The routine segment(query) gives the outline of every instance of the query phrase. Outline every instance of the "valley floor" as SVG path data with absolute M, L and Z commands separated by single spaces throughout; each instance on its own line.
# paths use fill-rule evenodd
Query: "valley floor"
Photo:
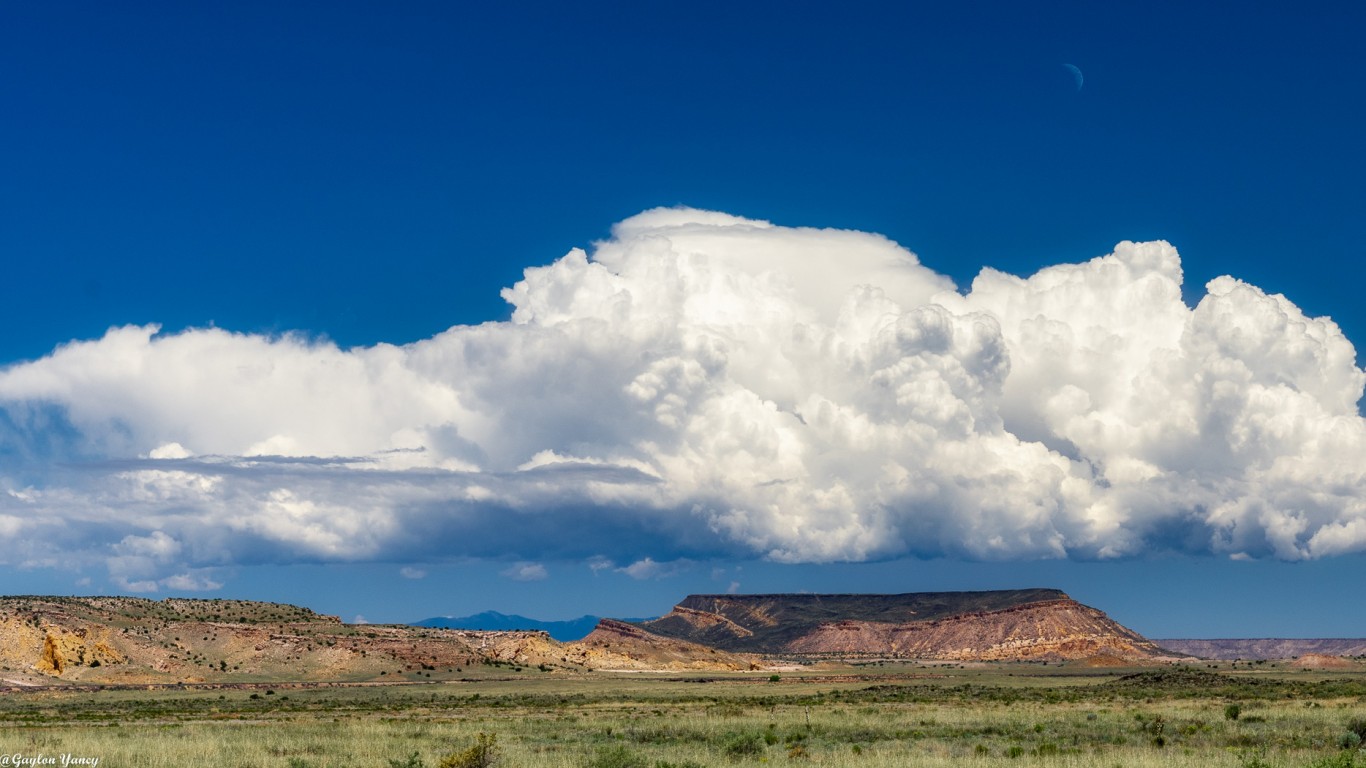
M 882 768 L 893 766 L 1097 766 L 1366 767 L 1366 674 L 1224 664 L 1154 669 L 1094 669 L 1023 664 L 931 666 L 887 663 L 782 672 L 686 675 L 549 672 L 532 668 L 490 668 L 463 679 L 410 680 L 398 686 L 311 687 L 6 692 L 0 699 L 0 752 L 10 765 L 54 765 L 147 766 L 403 767 L 690 768 L 771 764 Z

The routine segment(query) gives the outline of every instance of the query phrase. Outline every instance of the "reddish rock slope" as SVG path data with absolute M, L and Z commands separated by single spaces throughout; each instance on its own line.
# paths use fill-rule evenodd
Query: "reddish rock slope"
M 666 637 L 651 633 L 635 625 L 610 619 L 602 619 L 596 629 L 583 639 L 565 646 L 568 661 L 595 669 L 717 670 L 747 670 L 759 668 L 759 659 L 751 655 L 730 653 L 695 643 Z

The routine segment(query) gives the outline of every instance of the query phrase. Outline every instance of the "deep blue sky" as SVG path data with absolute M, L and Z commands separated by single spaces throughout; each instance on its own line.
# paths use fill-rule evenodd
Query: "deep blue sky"
M 160 321 L 168 329 L 212 323 L 238 330 L 307 329 L 347 345 L 416 340 L 448 326 L 505 316 L 497 291 L 532 266 L 605 236 L 608 224 L 648 207 L 681 203 L 790 224 L 864 229 L 889 235 L 965 285 L 983 264 L 1024 273 L 1043 264 L 1098 255 L 1121 239 L 1168 239 L 1181 250 L 1191 286 L 1229 272 L 1355 329 L 1364 327 L 1351 313 L 1363 247 L 1357 234 L 1366 156 L 1361 146 L 1363 59 L 1353 38 L 1360 15 L 1300 4 L 1279 9 L 1202 10 L 1186 4 L 871 4 L 729 3 L 653 9 L 636 4 L 319 4 L 45 3 L 6 7 L 0 33 L 3 162 L 0 231 L 11 291 L 0 312 L 0 360 L 34 358 L 67 339 L 98 335 L 111 323 Z M 1077 93 L 1064 61 L 1084 70 L 1086 85 Z
M 1361 301 L 1366 164 L 1366 58 L 1358 39 L 1366 11 L 1341 4 L 1041 3 L 403 3 L 54 3 L 6 4 L 0 11 L 0 250 L 5 290 L 0 306 L 0 365 L 41 357 L 60 344 L 130 322 L 273 333 L 296 330 L 346 346 L 413 342 L 452 326 L 509 317 L 498 292 L 532 267 L 605 237 L 612 223 L 653 206 L 682 204 L 789 224 L 882 232 L 964 287 L 983 265 L 1025 275 L 1044 265 L 1102 255 L 1120 240 L 1168 239 L 1182 252 L 1188 297 L 1222 273 L 1286 295 L 1311 315 L 1331 315 L 1356 344 L 1366 338 Z M 1172 562 L 987 565 L 932 561 L 826 567 L 748 564 L 744 590 L 882 591 L 1023 586 L 1060 586 L 1151 635 L 1366 635 L 1366 624 L 1342 610 L 1366 572 L 1360 555 L 1309 564 Z M 517 584 L 496 576 L 505 564 L 430 566 L 425 580 L 393 580 L 404 596 L 357 586 L 400 565 L 299 567 L 286 578 L 246 566 L 226 591 L 388 621 L 493 609 L 559 619 L 586 612 L 636 616 L 661 612 L 688 591 L 724 590 L 732 575 L 711 578 L 709 566 L 673 579 L 641 582 L 589 573 Z M 63 591 L 28 571 L 8 573 L 0 591 Z M 1263 594 L 1286 601 L 1283 617 L 1244 614 Z M 1079 92 L 1065 63 L 1085 73 Z

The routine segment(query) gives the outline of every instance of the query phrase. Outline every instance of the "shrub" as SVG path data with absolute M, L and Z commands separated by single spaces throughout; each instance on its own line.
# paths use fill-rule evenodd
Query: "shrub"
M 497 762 L 499 755 L 499 749 L 497 745 L 496 734 L 486 734 L 481 732 L 476 735 L 476 743 L 463 750 L 446 755 L 439 763 L 439 768 L 488 768 Z
M 1347 730 L 1356 734 L 1364 741 L 1366 741 L 1366 717 L 1354 717 L 1347 724 Z
M 1227 720 L 1234 721 L 1238 720 L 1241 714 L 1241 707 L 1237 704 L 1227 704 L 1224 709 L 1224 715 Z
M 1355 732 L 1349 730 L 1340 737 L 1337 745 L 1344 750 L 1354 750 L 1359 748 L 1362 743 L 1362 737 Z
M 755 733 L 732 734 L 725 743 L 723 750 L 728 757 L 735 759 L 763 754 L 765 747 L 763 738 Z

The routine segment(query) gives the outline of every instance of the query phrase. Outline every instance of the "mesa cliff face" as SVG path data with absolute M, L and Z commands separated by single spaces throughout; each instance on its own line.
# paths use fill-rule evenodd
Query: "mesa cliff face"
M 1170 655 L 1138 634 L 1114 622 L 1099 610 L 1080 604 L 1058 590 L 1034 589 L 981 592 L 915 593 L 892 595 L 698 595 L 688 597 L 666 616 L 638 625 L 652 633 L 732 651 L 768 654 L 857 656 L 866 655 L 943 660 L 991 660 L 1080 659 L 1106 656 L 1129 660 L 1155 659 Z

